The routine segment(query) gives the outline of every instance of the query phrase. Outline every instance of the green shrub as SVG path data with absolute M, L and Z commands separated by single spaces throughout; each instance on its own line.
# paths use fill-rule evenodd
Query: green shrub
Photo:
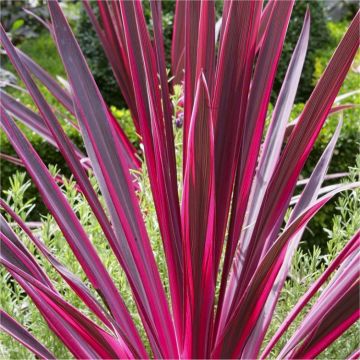
M 24 10 L 24 8 L 29 9 L 37 15 L 43 18 L 48 18 L 48 14 L 47 9 L 44 5 L 44 0 L 37 0 L 36 4 L 27 0 L 12 0 L 8 1 L 2 1 L 1 6 L 0 21 L 6 32 L 11 33 L 12 41 L 18 44 L 25 39 L 36 38 L 44 28 L 35 18 L 27 14 Z

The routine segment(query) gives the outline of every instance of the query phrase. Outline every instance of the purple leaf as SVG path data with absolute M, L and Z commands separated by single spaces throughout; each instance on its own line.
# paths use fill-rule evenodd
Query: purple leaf
M 47 349 L 37 340 L 33 337 L 29 331 L 28 331 L 17 322 L 9 315 L 4 311 L 0 309 L 0 327 L 3 331 L 7 333 L 20 342 L 37 356 L 42 359 L 55 359 L 55 356 Z

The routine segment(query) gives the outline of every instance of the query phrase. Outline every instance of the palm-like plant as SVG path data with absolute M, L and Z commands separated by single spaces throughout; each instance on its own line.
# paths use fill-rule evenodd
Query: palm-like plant
M 76 358 L 245 358 L 266 357 L 297 315 L 321 287 L 321 294 L 279 355 L 286 358 L 313 358 L 322 351 L 358 319 L 359 285 L 358 269 L 360 232 L 356 233 L 339 255 L 299 302 L 260 355 L 262 344 L 290 266 L 292 256 L 307 223 L 327 201 L 340 191 L 357 187 L 359 183 L 333 186 L 330 191 L 321 188 L 340 129 L 340 124 L 300 196 L 294 198 L 294 191 L 302 168 L 329 113 L 342 110 L 344 106 L 332 107 L 359 45 L 359 13 L 354 19 L 296 123 L 288 125 L 309 39 L 310 13 L 306 15 L 302 30 L 274 109 L 269 127 L 265 130 L 265 121 L 272 87 L 294 1 L 225 1 L 219 37 L 216 33 L 214 1 L 177 1 L 172 52 L 172 79 L 167 76 L 161 25 L 161 2 L 154 0 L 151 4 L 153 30 L 150 38 L 140 1 L 98 1 L 101 22 L 96 18 L 88 2 L 84 3 L 101 40 L 115 76 L 131 111 L 136 131 L 140 134 L 169 275 L 170 299 L 169 305 L 157 268 L 137 196 L 139 189 L 133 181 L 131 170 L 140 167 L 135 151 L 104 102 L 69 26 L 56 0 L 48 2 L 52 22 L 46 24 L 55 40 L 68 76 L 70 91 L 64 89 L 33 61 L 14 47 L 2 28 L 0 41 L 40 111 L 36 114 L 7 95 L 2 94 L 1 125 L 39 190 L 47 206 L 101 301 L 51 253 L 3 200 L 1 205 L 30 238 L 39 250 L 98 319 L 100 326 L 66 301 L 2 216 L 1 262 L 34 302 L 50 327 Z M 59 148 L 70 168 L 80 190 L 85 196 L 126 276 L 151 349 L 151 355 L 147 350 L 118 290 L 77 217 L 56 182 L 15 123 L 14 116 Z M 40 80 L 78 121 L 71 124 L 81 132 L 88 158 L 69 140 L 53 111 L 40 92 L 31 74 Z M 184 106 L 182 180 L 178 185 L 173 129 L 172 85 L 183 83 Z M 2 313 L 1 327 L 40 357 L 49 358 L 54 356 L 26 330 L 6 313 Z M 106 205 L 103 207 L 87 176 L 89 168 L 94 172 Z M 289 220 L 284 221 L 289 205 L 294 205 Z

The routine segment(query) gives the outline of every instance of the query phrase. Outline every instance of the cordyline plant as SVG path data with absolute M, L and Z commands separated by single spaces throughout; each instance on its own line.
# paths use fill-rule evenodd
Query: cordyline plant
M 338 256 L 298 302 L 270 340 L 263 344 L 281 290 L 288 274 L 292 256 L 310 219 L 338 192 L 356 187 L 359 183 L 321 187 L 340 131 L 341 122 L 299 197 L 294 195 L 301 170 L 328 115 L 349 106 L 332 106 L 359 46 L 360 14 L 356 15 L 298 119 L 288 124 L 309 41 L 310 13 L 306 14 L 301 34 L 291 60 L 268 127 L 265 123 L 272 87 L 294 1 L 225 1 L 221 25 L 216 25 L 214 1 L 177 1 L 173 35 L 171 74 L 166 69 L 159 1 L 151 1 L 152 31 L 148 31 L 141 2 L 135 1 L 98 1 L 99 19 L 86 0 L 84 5 L 94 25 L 132 115 L 135 128 L 141 138 L 168 271 L 170 305 L 161 280 L 138 200 L 139 189 L 131 170 L 141 167 L 136 152 L 103 100 L 72 32 L 57 1 L 48 1 L 51 22 L 45 23 L 55 40 L 68 76 L 69 89 L 64 89 L 33 61 L 12 45 L 5 32 L 1 30 L 1 44 L 40 111 L 36 114 L 3 92 L 1 107 L 1 125 L 42 196 L 98 297 L 57 258 L 4 200 L 0 205 L 29 238 L 94 315 L 96 323 L 65 300 L 36 260 L 25 247 L 5 219 L 1 217 L 1 262 L 36 305 L 51 329 L 76 358 L 266 358 L 297 316 L 316 294 L 316 300 L 279 354 L 279 358 L 314 358 L 359 318 L 359 230 L 348 242 Z M 41 135 L 60 150 L 73 174 L 79 189 L 87 200 L 128 280 L 147 338 L 144 343 L 120 294 L 79 220 L 52 176 L 14 121 L 14 117 Z M 33 77 L 40 81 L 78 121 L 70 123 L 81 132 L 86 150 L 86 156 L 69 140 L 55 114 L 39 90 Z M 184 109 L 182 179 L 178 185 L 173 128 L 174 111 L 171 100 L 174 84 L 182 84 Z M 2 312 L 1 327 L 41 358 L 51 358 L 55 356 L 9 315 Z M 105 206 L 89 181 L 88 170 L 92 170 L 99 184 Z M 290 205 L 290 217 L 284 216 Z

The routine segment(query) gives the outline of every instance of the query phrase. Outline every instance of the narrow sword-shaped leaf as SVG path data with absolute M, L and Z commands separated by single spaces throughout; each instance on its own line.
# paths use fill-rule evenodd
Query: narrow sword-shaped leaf
M 172 164 L 169 161 L 164 124 L 164 120 L 161 107 L 161 96 L 158 79 L 156 75 L 156 67 L 155 57 L 150 40 L 140 2 L 120 2 L 125 34 L 127 41 L 127 48 L 138 108 L 139 118 L 147 165 L 156 210 L 163 242 L 168 269 L 173 310 L 178 334 L 182 332 L 181 325 L 181 315 L 183 299 L 183 268 L 181 236 L 181 225 L 178 208 L 179 204 L 176 202 L 177 194 L 173 192 L 176 187 L 175 178 L 170 178 Z
M 257 38 L 257 53 L 261 47 L 262 46 L 267 28 L 271 19 L 271 15 L 275 1 L 274 0 L 270 0 L 264 7 L 264 8 L 261 15 L 261 22 Z
M 184 291 L 183 285 L 182 270 L 183 266 L 182 259 L 182 252 L 180 249 L 181 239 L 179 223 L 180 215 L 180 209 L 176 204 L 179 204 L 177 184 L 176 164 L 172 119 L 172 105 L 170 100 L 167 80 L 165 58 L 161 28 L 161 2 L 152 1 L 151 6 L 152 16 L 154 25 L 155 47 L 155 52 L 158 71 L 160 76 L 161 96 L 163 112 L 166 147 L 168 161 L 169 163 L 168 168 L 170 179 L 171 192 L 167 192 L 168 196 L 172 197 L 171 202 L 176 206 L 171 206 L 170 215 L 172 218 L 170 223 L 167 217 L 168 209 L 160 210 L 158 202 L 163 202 L 164 200 L 157 200 L 154 196 L 155 204 L 157 207 L 158 216 L 163 235 L 163 240 L 169 273 L 173 312 L 175 323 L 175 328 L 180 339 L 183 335 L 183 320 L 181 312 L 183 311 Z M 169 247 L 169 239 L 175 235 L 175 242 L 171 239 L 170 244 L 173 242 L 178 245 Z M 172 236 L 168 233 L 171 231 L 176 233 Z M 164 230 L 164 222 L 167 226 Z
M 22 10 L 26 13 L 34 18 L 47 29 L 50 33 L 52 32 L 52 28 L 51 23 L 50 23 L 42 18 L 34 12 L 29 9 L 28 9 L 25 7 L 23 7 Z
M 58 294 L 52 291 L 43 285 L 38 281 L 17 267 L 5 257 L 1 256 L 0 261 L 8 270 L 15 279 L 24 289 L 31 298 L 54 332 L 74 354 L 78 358 L 84 358 L 84 355 L 75 354 L 79 351 L 87 353 L 86 358 L 127 358 L 126 354 L 131 354 L 124 344 L 119 340 L 115 339 L 93 322 L 84 316 L 81 312 L 61 298 Z
M 227 316 L 227 312 L 231 311 L 232 305 L 226 307 L 224 313 L 222 313 L 223 309 L 222 304 L 228 272 L 230 268 L 232 259 L 243 223 L 246 211 L 246 206 L 249 196 L 259 152 L 263 129 L 272 86 L 274 79 L 293 5 L 293 1 L 276 2 L 273 7 L 269 24 L 265 37 L 264 44 L 260 51 L 255 68 L 249 98 L 243 113 L 242 124 L 242 131 L 238 138 L 239 157 L 234 158 L 232 166 L 237 164 L 236 173 L 235 184 L 232 202 L 232 206 L 228 239 L 224 265 L 223 287 L 218 309 L 217 318 L 220 330 L 223 326 Z M 223 217 L 218 226 L 222 225 L 222 229 L 218 228 L 218 237 L 223 236 L 226 223 L 221 222 L 227 218 Z M 219 189 L 219 196 L 223 197 L 223 189 Z M 220 259 L 221 252 L 217 252 L 218 259 Z M 274 21 L 271 19 L 282 19 L 281 21 Z M 222 172 L 225 177 L 225 170 L 223 167 Z M 227 131 L 234 131 L 230 129 Z
M 347 105 L 343 105 L 333 106 L 329 112 L 328 116 L 341 112 L 348 109 L 352 109 L 357 106 L 354 104 L 345 104 Z M 291 134 L 295 126 L 298 122 L 299 121 L 299 117 L 293 121 L 287 124 L 285 135 L 285 140 L 287 140 Z
M 204 74 L 201 74 L 198 80 L 193 112 L 189 132 L 189 139 L 184 184 L 182 203 L 182 217 L 185 263 L 186 309 L 185 317 L 186 333 L 183 355 L 187 358 L 209 358 L 210 352 L 212 329 L 213 308 L 215 292 L 214 259 L 214 234 L 215 200 L 214 146 L 213 127 L 210 105 L 210 96 Z
M 243 122 L 247 104 L 255 52 L 256 38 L 260 21 L 262 1 L 226 1 L 224 6 L 227 16 L 223 15 L 223 30 L 221 35 L 215 82 L 214 95 L 212 105 L 214 109 L 215 153 L 216 195 L 216 247 L 215 252 L 216 262 L 219 262 L 224 239 L 229 209 L 240 145 L 240 134 L 243 129 Z M 234 59 L 240 59 L 234 63 Z
M 54 146 L 57 146 L 54 138 L 52 134 L 46 125 L 41 116 L 31 110 L 5 92 L 1 90 L 1 103 L 4 108 L 31 129 L 37 133 L 45 140 Z
M 264 45 L 260 51 L 256 66 L 245 119 L 241 150 L 233 200 L 233 209 L 232 216 L 237 219 L 238 228 L 242 225 L 248 198 L 259 152 L 265 119 L 271 91 L 287 28 L 294 2 L 288 1 L 286 2 L 276 2 L 273 7 L 272 17 L 265 35 Z M 302 68 L 302 62 L 300 59 L 299 66 L 300 70 L 295 71 L 294 87 L 290 85 L 286 90 L 289 92 L 289 98 L 281 99 L 287 103 L 282 107 L 280 106 L 275 110 L 280 112 L 274 116 L 282 116 L 286 119 L 289 115 L 295 94 L 297 79 Z M 299 57 L 303 50 L 306 54 L 306 47 L 309 28 L 309 17 L 305 23 L 305 28 L 303 32 L 303 37 L 304 41 L 299 45 Z M 277 21 L 271 20 L 277 18 L 282 19 L 280 26 Z M 265 143 L 265 150 L 267 151 L 267 143 Z M 230 227 L 230 239 L 232 234 Z M 237 236 L 241 232 L 237 230 Z M 282 117 L 281 122 L 285 122 Z M 266 72 L 263 68 L 267 67 Z
M 75 116 L 75 112 L 71 95 L 65 90 L 43 69 L 30 58 L 25 54 L 19 50 L 17 50 L 19 57 L 30 71 L 33 74 L 41 81 L 55 98 L 73 115 Z M 109 110 L 109 116 L 111 120 L 115 122 L 115 128 L 121 140 L 120 143 L 125 155 L 127 157 L 129 168 L 134 169 L 138 169 L 140 165 L 139 164 L 139 160 L 133 155 L 137 152 L 134 147 L 130 142 L 126 136 L 123 130 L 117 121 L 114 117 Z M 70 120 L 67 121 L 76 129 L 79 130 L 77 124 L 76 124 Z
M 0 159 L 11 162 L 11 163 L 16 165 L 19 166 L 24 166 L 22 161 L 19 158 L 2 153 L 0 153 Z
M 42 117 L 28 108 L 8 94 L 6 92 L 0 91 L 1 97 L 1 103 L 4 108 L 13 115 L 20 121 L 38 134 L 44 139 L 52 145 L 58 148 L 59 147 L 53 135 L 49 130 L 47 126 Z M 79 158 L 81 159 L 85 157 L 77 147 L 69 139 L 69 143 L 71 142 L 73 148 Z
M 104 27 L 104 29 L 102 28 L 91 7 L 89 0 L 84 0 L 82 3 L 101 42 L 105 53 L 113 71 L 116 80 L 121 90 L 121 92 L 126 102 L 131 110 L 132 116 L 137 133 L 140 133 L 139 128 L 137 111 L 131 79 L 129 65 L 125 50 L 125 44 L 122 35 L 122 24 L 111 20 L 110 10 L 109 5 L 114 6 L 115 9 L 118 9 L 118 4 L 113 1 L 108 3 L 100 0 L 97 2 L 100 10 L 100 17 Z
M 17 50 L 18 55 L 22 61 L 32 74 L 43 84 L 44 84 L 49 91 L 68 111 L 72 113 L 74 112 L 73 107 L 73 103 L 70 94 L 64 89 L 42 68 L 36 63 L 28 56 L 20 50 Z
M 0 309 L 0 328 L 22 344 L 31 351 L 37 356 L 42 359 L 55 359 L 55 356 L 43 345 L 39 341 L 33 337 L 29 331 L 28 331 L 8 314 L 4 311 Z
M 292 355 L 296 358 L 312 358 L 316 356 L 330 343 L 334 340 L 352 324 L 359 318 L 359 271 L 356 265 L 360 262 L 359 250 L 359 246 L 357 246 L 355 254 L 348 262 L 341 265 L 347 269 L 343 269 L 339 276 L 335 276 L 325 289 L 300 325 L 280 353 L 280 357 L 287 357 Z
M 324 180 L 330 180 L 342 178 L 350 175 L 349 174 L 348 172 L 340 172 L 342 173 L 337 173 L 325 175 Z M 304 179 L 297 181 L 297 186 L 302 186 L 307 184 L 310 180 L 310 178 L 306 178 L 308 179 Z
M 70 140 L 65 133 L 55 116 L 52 110 L 40 92 L 25 66 L 22 63 L 14 47 L 9 40 L 1 26 L 0 32 L 1 34 L 1 41 L 10 59 L 24 82 L 28 88 L 46 124 L 57 144 L 77 182 L 85 196 L 99 223 L 111 244 L 115 243 L 113 230 L 111 227 L 109 221 L 91 184 L 82 164 L 76 154 L 73 146 Z
M 196 64 L 195 79 L 198 79 L 203 72 L 209 90 L 210 98 L 211 100 L 213 92 L 215 75 L 215 44 L 213 40 L 215 35 L 215 4 L 213 0 L 200 2 L 200 10 L 199 21 L 197 58 Z
M 185 1 L 185 29 L 183 30 L 185 34 L 184 49 L 184 59 L 185 57 L 184 66 L 184 110 L 183 131 L 183 173 L 187 166 L 184 162 L 187 158 L 187 145 L 190 122 L 196 87 L 196 72 L 198 41 L 200 33 L 199 32 L 199 26 L 201 2 L 197 1 Z
M 6 221 L 4 217 L 0 214 L 0 218 L 1 236 L 5 236 L 18 250 L 21 254 L 21 259 L 15 259 L 17 266 L 33 276 L 36 279 L 52 289 L 54 288 L 50 280 L 41 267 L 39 266 L 34 257 L 27 249 L 20 240 L 14 232 Z M 1 254 L 9 255 L 8 247 L 1 247 Z
M 171 57 L 172 67 L 172 75 L 174 76 L 174 80 L 173 80 L 175 84 L 180 84 L 183 79 L 184 75 L 185 63 L 185 34 L 184 30 L 185 24 L 185 15 L 186 1 L 177 1 L 175 10 L 174 19 L 174 23 L 172 39 Z

